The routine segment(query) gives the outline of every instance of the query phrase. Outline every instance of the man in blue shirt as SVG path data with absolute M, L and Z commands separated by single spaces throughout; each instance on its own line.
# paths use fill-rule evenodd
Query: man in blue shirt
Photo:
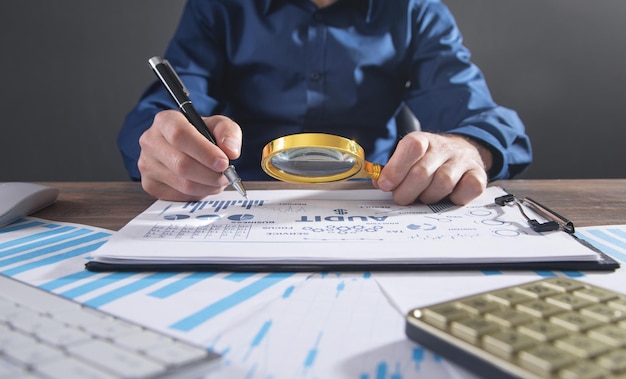
M 179 26 L 165 54 L 191 93 L 190 97 L 216 139 L 219 148 L 211 144 L 186 121 L 160 82 L 154 83 L 127 117 L 117 140 L 131 178 L 141 180 L 144 190 L 157 198 L 180 201 L 197 199 L 222 191 L 229 183 L 222 173 L 232 158 L 243 181 L 271 179 L 259 168 L 263 145 L 278 137 L 301 132 L 331 133 L 355 140 L 364 148 L 368 161 L 386 164 L 374 186 L 384 191 L 391 191 L 396 203 L 435 202 L 447 196 L 456 204 L 464 204 L 481 194 L 489 180 L 508 178 L 522 171 L 531 161 L 530 142 L 516 113 L 494 103 L 481 72 L 471 61 L 453 17 L 439 0 L 189 0 L 184 9 Z M 407 131 L 397 122 L 400 109 L 410 109 L 419 121 L 421 131 Z

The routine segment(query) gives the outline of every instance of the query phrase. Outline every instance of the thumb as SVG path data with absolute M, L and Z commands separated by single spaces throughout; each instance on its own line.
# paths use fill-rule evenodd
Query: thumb
M 235 159 L 239 157 L 241 152 L 242 136 L 242 132 L 240 126 L 231 119 L 225 116 L 218 115 L 203 118 L 205 123 L 213 135 L 218 147 L 231 159 Z

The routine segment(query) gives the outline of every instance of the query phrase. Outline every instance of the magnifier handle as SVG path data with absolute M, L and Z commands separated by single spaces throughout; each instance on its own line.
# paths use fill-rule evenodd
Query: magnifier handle
M 364 166 L 363 173 L 368 177 L 375 180 L 379 178 L 381 171 L 384 166 L 379 164 L 366 161 L 364 161 Z

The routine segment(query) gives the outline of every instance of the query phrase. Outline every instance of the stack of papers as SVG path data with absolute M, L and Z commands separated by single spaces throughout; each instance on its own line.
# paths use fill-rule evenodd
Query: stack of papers
M 488 268 L 545 269 L 616 269 L 618 264 L 568 233 L 557 231 L 539 233 L 532 230 L 517 207 L 495 204 L 494 199 L 507 193 L 499 187 L 489 187 L 481 196 L 466 206 L 459 206 L 446 202 L 431 205 L 417 204 L 402 206 L 394 203 L 390 194 L 375 190 L 291 190 L 249 191 L 249 199 L 241 199 L 237 193 L 229 191 L 193 203 L 158 201 L 130 222 L 93 254 L 93 260 L 86 265 L 90 270 L 151 269 L 176 269 L 281 270 L 353 269 L 364 270 L 393 269 L 484 269 Z M 539 218 L 530 208 L 525 212 Z

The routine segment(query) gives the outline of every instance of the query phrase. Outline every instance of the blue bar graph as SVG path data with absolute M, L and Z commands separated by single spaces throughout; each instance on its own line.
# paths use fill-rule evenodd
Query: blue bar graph
M 0 230 L 0 234 L 9 233 L 15 231 L 21 230 L 42 225 L 44 224 L 44 222 L 36 221 L 30 221 L 32 222 L 23 223 L 19 223 L 15 222 L 5 227 Z
M 89 306 L 97 308 L 114 301 L 146 288 L 171 277 L 178 274 L 174 272 L 159 272 L 144 277 L 131 283 L 86 301 L 83 303 Z
M 482 273 L 487 276 L 494 275 L 501 275 L 502 273 L 501 271 L 493 270 L 482 270 Z
M 626 242 L 623 241 L 603 231 L 599 230 L 590 230 L 589 234 L 598 239 L 592 239 L 588 241 L 598 248 L 602 251 L 623 262 L 626 262 L 626 254 L 611 247 L 606 244 L 599 241 L 599 240 L 607 242 L 619 247 L 619 248 L 626 249 Z M 619 230 L 615 229 L 610 232 L 618 235 L 623 232 Z
M 608 229 L 609 232 L 625 240 L 626 240 L 626 232 L 625 230 L 617 229 Z M 625 248 L 626 248 L 626 243 L 620 241 L 620 243 L 619 245 Z
M 148 295 L 157 298 L 164 299 L 174 295 L 200 282 L 217 274 L 216 272 L 199 272 L 195 273 L 192 273 L 172 283 L 154 291 L 149 293 Z
M 87 243 L 111 236 L 109 233 L 94 233 L 84 237 L 70 240 L 68 241 L 54 245 L 47 244 L 47 246 L 41 249 L 22 254 L 11 258 L 7 258 L 0 260 L 0 267 L 2 267 L 16 263 L 33 259 L 38 257 Z M 80 230 L 73 236 L 78 236 L 87 233 Z M 64 241 L 67 239 L 63 236 L 58 237 Z M 27 246 L 23 249 L 29 249 Z M 13 252 L 14 256 L 17 252 Z
M 291 285 L 292 286 L 287 287 L 284 292 L 282 296 L 284 299 L 289 298 L 295 289 L 295 286 Z
M 28 263 L 3 271 L 1 273 L 8 276 L 13 276 L 18 274 L 24 272 L 37 268 L 42 267 L 56 263 L 68 259 L 83 255 L 91 252 L 103 245 L 107 241 L 103 241 L 90 245 L 84 246 L 73 250 L 36 261 Z
M 60 295 L 71 299 L 75 299 L 76 298 L 92 292 L 101 288 L 103 288 L 111 284 L 135 275 L 137 273 L 119 272 L 114 273 L 101 275 L 100 277 L 94 280 L 60 293 Z
M 240 304 L 279 282 L 290 277 L 294 273 L 285 273 L 280 272 L 276 273 L 271 273 L 261 278 L 233 293 L 189 316 L 184 318 L 170 326 L 173 329 L 187 332 L 195 328 L 214 317 Z
M 251 342 L 248 350 L 243 359 L 245 361 L 246 361 L 255 348 L 259 346 L 267 334 L 270 329 L 272 325 L 272 320 L 268 320 L 263 323 L 260 329 L 257 333 L 253 338 Z
M 208 200 L 210 201 L 189 202 L 185 203 L 181 208 L 189 211 L 189 213 L 193 213 L 198 211 L 203 210 L 209 206 L 212 207 L 212 211 L 217 213 L 222 210 L 225 210 L 230 207 L 238 206 L 244 209 L 250 209 L 254 206 L 262 207 L 264 203 L 264 200 Z
M 304 366 L 305 370 L 311 368 L 313 365 L 317 356 L 320 342 L 322 338 L 324 332 L 320 332 L 317 337 L 314 345 L 308 352 L 304 362 Z
M 378 379 L 385 379 L 387 378 L 388 368 L 387 362 L 380 362 L 377 366 L 376 370 L 376 374 L 375 378 Z
M 57 234 L 61 234 L 77 228 L 66 225 L 65 227 L 53 228 L 50 230 L 45 231 L 31 235 L 29 235 L 2 243 L 0 243 L 0 250 L 27 243 L 34 241 L 42 240 L 39 244 L 49 244 L 51 240 L 44 240 L 49 237 Z M 22 251 L 29 248 L 25 246 L 21 246 L 15 250 Z M 0 257 L 11 255 L 6 252 L 0 253 Z
M 345 291 L 345 281 L 342 280 L 337 286 L 336 298 L 337 296 L 338 298 L 340 294 L 344 289 Z
M 415 366 L 418 371 L 420 367 L 420 366 L 424 359 L 425 355 L 425 353 L 424 348 L 420 347 L 414 347 L 412 351 L 412 359 L 415 363 Z
M 69 284 L 75 283 L 83 280 L 100 274 L 85 270 L 82 270 L 50 281 L 42 284 L 40 287 L 41 288 L 48 291 L 52 291 Z
M 67 240 L 84 235 L 91 232 L 86 229 L 80 229 L 82 230 L 77 230 L 71 233 L 62 234 L 52 238 L 42 239 L 38 238 L 36 239 L 32 238 L 29 240 L 35 241 L 24 245 L 23 243 L 27 242 L 28 238 L 23 238 L 19 239 L 20 245 L 4 251 L 0 255 L 2 258 L 6 257 L 37 248 L 50 245 L 58 242 Z M 55 234 L 57 233 L 46 232 L 44 237 Z
M 541 277 L 545 278 L 558 276 L 553 272 L 551 271 L 540 270 L 536 270 L 535 273 Z
M 233 272 L 224 277 L 224 279 L 229 280 L 235 282 L 241 282 L 255 275 L 256 275 L 256 273 L 250 272 Z

